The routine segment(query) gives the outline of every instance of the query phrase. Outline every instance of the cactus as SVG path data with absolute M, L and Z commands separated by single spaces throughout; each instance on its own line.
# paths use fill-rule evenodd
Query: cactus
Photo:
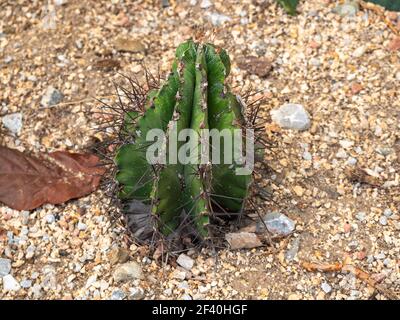
M 170 74 L 159 90 L 152 90 L 148 93 L 145 105 L 145 111 L 141 114 L 136 111 L 126 112 L 122 132 L 131 138 L 129 143 L 122 144 L 117 151 L 115 161 L 118 171 L 115 177 L 121 187 L 118 196 L 123 202 L 139 201 L 148 206 L 150 216 L 156 218 L 155 229 L 160 230 L 163 235 L 168 236 L 178 229 L 184 221 L 189 221 L 203 240 L 210 237 L 210 221 L 215 207 L 230 213 L 242 212 L 251 180 L 251 174 L 243 175 L 236 175 L 237 164 L 186 164 L 180 163 L 150 164 L 146 159 L 146 151 L 150 144 L 145 138 L 150 129 L 159 129 L 166 133 L 166 140 L 163 145 L 168 154 L 171 134 L 190 128 L 199 135 L 201 130 L 206 128 L 221 130 L 226 129 L 230 131 L 245 127 L 245 120 L 240 99 L 232 94 L 225 81 L 230 71 L 230 61 L 227 52 L 210 44 L 198 44 L 189 39 L 178 47 Z M 178 140 L 178 150 L 186 143 Z M 195 149 L 200 149 L 202 144 L 190 146 Z M 220 150 L 224 150 L 222 140 Z

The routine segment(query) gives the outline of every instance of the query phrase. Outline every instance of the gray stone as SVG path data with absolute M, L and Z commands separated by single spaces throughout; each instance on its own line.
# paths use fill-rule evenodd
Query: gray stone
M 85 231 L 87 229 L 87 225 L 81 222 L 78 222 L 77 227 L 77 229 L 81 231 Z
M 32 289 L 33 296 L 34 298 L 39 299 L 42 295 L 42 286 L 38 284 L 36 284 L 32 287 L 31 291 Z
M 32 285 L 32 280 L 30 280 L 24 279 L 26 280 L 22 280 L 20 283 L 21 287 L 25 289 L 27 289 L 31 287 Z
M 55 222 L 55 216 L 53 214 L 49 214 L 45 216 L 45 219 L 48 224 L 51 224 Z
M 20 113 L 12 113 L 14 114 L 9 114 L 2 117 L 2 122 L 5 128 L 6 128 L 12 133 L 15 135 L 19 135 L 21 131 L 22 127 L 22 114 Z
M 300 240 L 299 238 L 295 238 L 291 243 L 291 245 L 290 249 L 286 251 L 285 256 L 285 257 L 287 261 L 291 261 L 294 259 L 298 252 L 300 245 Z
M 366 220 L 366 216 L 365 212 L 358 212 L 356 215 L 357 220 L 361 221 L 362 222 Z
M 385 216 L 381 216 L 379 219 L 379 223 L 384 226 L 386 226 L 388 222 L 387 219 L 387 217 Z
M 209 13 L 208 16 L 209 21 L 215 26 L 219 26 L 226 22 L 231 21 L 231 19 L 230 17 L 226 15 L 213 12 L 214 13 Z
M 12 275 L 9 274 L 3 277 L 3 287 L 5 291 L 17 291 L 21 289 L 21 287 L 19 283 L 18 283 Z
M 304 108 L 301 104 L 286 104 L 277 109 L 271 110 L 270 115 L 271 113 L 272 120 L 276 123 L 281 127 L 285 129 L 291 129 L 300 131 L 305 130 L 309 128 L 311 124 L 308 112 Z
M 392 216 L 393 213 L 391 209 L 388 208 L 384 210 L 384 216 L 388 217 Z
M 114 291 L 113 292 L 111 296 L 111 300 L 123 300 L 126 296 L 125 292 L 121 290 L 118 289 Z
M 3 258 L 0 258 L 0 277 L 3 277 L 7 275 L 11 272 L 11 260 Z
M 61 102 L 63 98 L 63 94 L 58 90 L 51 86 L 49 86 L 46 90 L 41 100 L 41 105 L 44 107 L 48 107 L 54 105 L 55 105 Z
M 135 262 L 128 262 L 124 264 L 123 264 L 116 268 L 113 275 L 115 281 L 118 282 L 123 282 L 128 280 L 137 279 L 143 279 L 143 273 L 141 268 L 139 264 Z
M 293 221 L 285 215 L 278 212 L 270 212 L 263 218 L 264 224 L 262 221 L 258 222 L 257 227 L 258 231 L 265 229 L 264 223 L 265 224 L 269 232 L 274 236 L 279 237 L 286 236 L 290 234 L 294 231 L 295 227 L 295 222 Z
M 359 5 L 357 1 L 353 1 L 349 0 L 344 3 L 344 4 L 336 6 L 333 10 L 336 13 L 343 17 L 348 16 L 354 16 L 358 13 L 359 9 Z
M 312 160 L 312 156 L 310 152 L 306 151 L 302 154 L 304 155 L 302 156 L 304 160 L 310 161 Z
M 212 3 L 208 0 L 202 0 L 200 4 L 200 6 L 202 9 L 206 9 L 212 6 Z
M 28 260 L 33 258 L 35 254 L 36 247 L 33 245 L 31 245 L 27 248 L 25 258 L 28 259 Z
M 131 300 L 140 300 L 144 299 L 145 295 L 144 296 L 144 291 L 143 289 L 139 287 L 134 287 L 136 288 L 131 288 L 129 289 L 130 293 L 128 299 Z
M 181 253 L 183 254 L 180 254 L 177 260 L 177 263 L 185 269 L 187 270 L 191 270 L 194 264 L 194 260 L 185 254 Z
M 352 166 L 356 165 L 357 161 L 357 159 L 353 157 L 349 157 L 347 161 L 347 164 Z
M 326 282 L 325 282 L 321 284 L 321 289 L 326 293 L 330 293 L 332 291 L 332 287 Z

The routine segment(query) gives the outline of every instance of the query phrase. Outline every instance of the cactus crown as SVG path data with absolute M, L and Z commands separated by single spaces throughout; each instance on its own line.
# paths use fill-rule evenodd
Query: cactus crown
M 198 44 L 190 40 L 181 44 L 177 49 L 171 72 L 159 90 L 150 90 L 147 95 L 145 110 L 142 114 L 132 111 L 125 114 L 123 132 L 131 138 L 131 143 L 126 143 L 118 149 L 115 159 L 118 171 L 115 177 L 120 186 L 119 197 L 126 203 L 139 202 L 147 207 L 149 216 L 155 218 L 155 224 L 151 228 L 160 230 L 163 235 L 167 236 L 179 229 L 183 222 L 191 224 L 197 231 L 197 235 L 204 239 L 210 236 L 210 219 L 215 211 L 230 213 L 242 212 L 252 175 L 235 175 L 236 164 L 188 164 L 167 162 L 163 164 L 150 164 L 146 158 L 146 151 L 149 146 L 146 136 L 151 129 L 161 129 L 165 134 L 168 147 L 170 133 L 175 129 L 178 134 L 184 129 L 191 129 L 200 136 L 200 129 L 233 130 L 243 128 L 245 124 L 240 99 L 232 94 L 225 80 L 230 71 L 230 60 L 227 52 L 210 44 Z M 178 141 L 178 149 L 186 142 Z M 220 150 L 221 155 L 224 149 L 222 139 Z M 201 144 L 196 144 L 194 148 L 201 148 Z M 140 237 L 140 231 L 136 234 Z

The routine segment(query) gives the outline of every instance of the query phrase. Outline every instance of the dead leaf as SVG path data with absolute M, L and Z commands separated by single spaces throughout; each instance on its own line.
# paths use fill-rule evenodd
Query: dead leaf
M 99 158 L 91 154 L 86 154 L 70 153 L 63 151 L 54 152 L 40 159 L 27 155 L 16 150 L 6 148 L 0 146 L 0 201 L 12 208 L 18 210 L 32 210 L 46 203 L 59 204 L 71 199 L 82 197 L 96 190 L 105 171 L 105 168 L 99 166 Z
M 260 77 L 267 77 L 270 72 L 272 68 L 272 63 L 269 59 L 265 58 L 259 58 L 254 56 L 250 56 L 245 58 L 239 59 L 238 64 L 239 68 L 247 71 L 251 74 L 254 74 Z

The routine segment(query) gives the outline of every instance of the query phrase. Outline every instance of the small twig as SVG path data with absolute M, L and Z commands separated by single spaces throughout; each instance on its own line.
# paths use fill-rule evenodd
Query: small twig
M 390 290 L 386 288 L 381 285 L 375 280 L 365 271 L 352 265 L 348 259 L 345 259 L 342 263 L 338 262 L 332 264 L 326 263 L 301 262 L 301 266 L 310 272 L 348 272 L 352 274 L 357 278 L 375 289 L 383 294 L 388 298 L 394 300 L 400 300 L 399 296 Z
M 101 96 L 98 98 L 89 98 L 78 100 L 70 101 L 66 102 L 62 102 L 54 105 L 43 107 L 40 109 L 49 109 L 62 106 L 65 106 L 79 104 L 87 102 L 90 102 L 94 100 L 101 99 L 105 99 L 110 98 L 115 96 L 113 95 L 109 95 L 107 96 Z

